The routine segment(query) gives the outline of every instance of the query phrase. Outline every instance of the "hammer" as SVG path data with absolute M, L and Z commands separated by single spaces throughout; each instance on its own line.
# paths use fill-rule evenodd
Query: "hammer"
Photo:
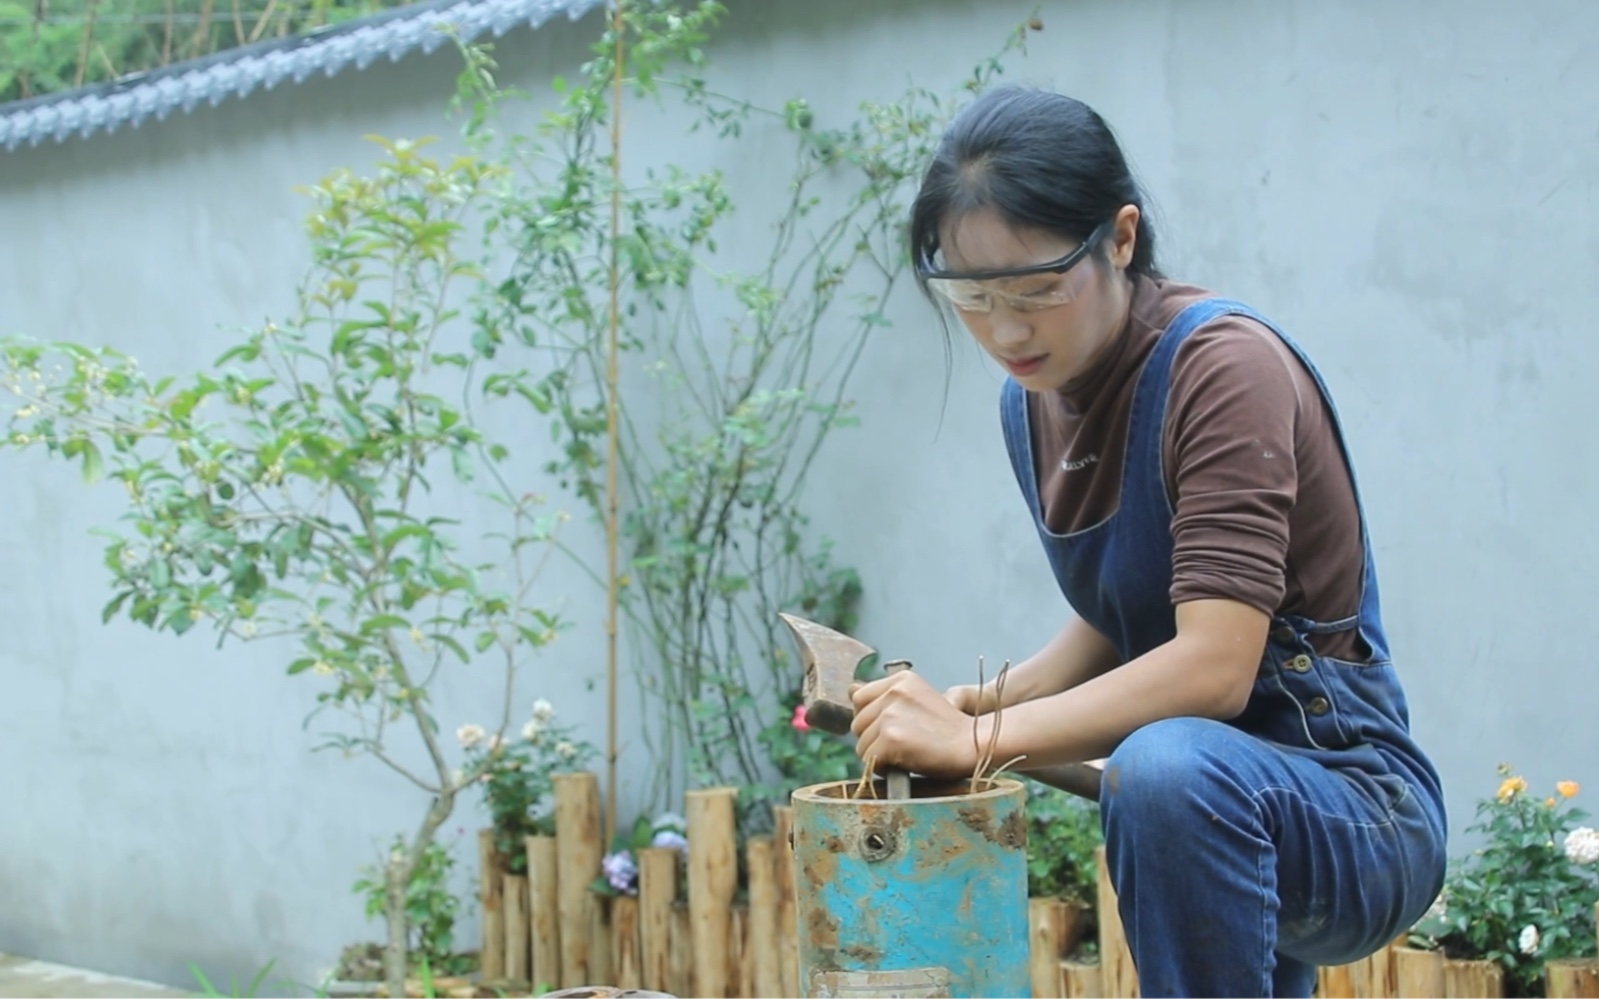
M 837 631 L 793 615 L 779 612 L 779 617 L 788 627 L 800 651 L 804 665 L 802 694 L 807 723 L 836 734 L 848 734 L 855 714 L 849 689 L 860 662 L 876 652 L 871 647 Z M 888 798 L 897 800 L 910 798 L 909 774 L 901 771 L 885 771 Z M 911 667 L 908 661 L 898 660 L 885 665 L 885 672 L 891 675 Z
M 790 630 L 802 654 L 805 670 L 802 690 L 807 723 L 836 734 L 849 734 L 855 711 L 848 691 L 860 662 L 876 652 L 871 647 L 837 631 L 796 616 L 780 613 L 780 617 Z M 1101 782 L 1106 760 L 1097 760 L 1028 769 L 1027 774 L 1039 782 L 1093 801 L 1099 800 Z M 888 798 L 909 798 L 909 776 L 903 772 L 889 771 L 885 774 L 888 784 Z M 910 667 L 910 662 L 901 660 L 885 664 L 885 671 L 891 674 Z

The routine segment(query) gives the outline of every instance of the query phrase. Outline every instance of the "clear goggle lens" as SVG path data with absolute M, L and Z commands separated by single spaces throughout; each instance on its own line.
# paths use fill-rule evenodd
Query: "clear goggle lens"
M 988 313 L 999 303 L 1014 311 L 1023 312 L 1039 311 L 1068 304 L 1076 299 L 1080 287 L 1073 275 L 1064 275 L 1040 288 L 1023 290 L 1007 289 L 1001 282 L 943 278 L 930 278 L 927 283 L 929 288 L 949 302 L 957 310 L 974 313 Z

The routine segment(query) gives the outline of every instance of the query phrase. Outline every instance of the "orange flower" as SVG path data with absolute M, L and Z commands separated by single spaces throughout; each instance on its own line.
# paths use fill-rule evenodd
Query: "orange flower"
M 1526 790 L 1527 786 L 1525 779 L 1519 776 L 1510 776 L 1503 781 L 1497 793 L 1497 799 L 1502 803 L 1508 802 L 1517 794 Z
M 1553 796 L 1545 799 L 1545 804 L 1547 808 L 1553 809 L 1556 805 L 1556 800 Z
M 1562 798 L 1572 798 L 1579 792 L 1579 785 L 1576 781 L 1559 781 L 1556 786 L 1557 791 Z

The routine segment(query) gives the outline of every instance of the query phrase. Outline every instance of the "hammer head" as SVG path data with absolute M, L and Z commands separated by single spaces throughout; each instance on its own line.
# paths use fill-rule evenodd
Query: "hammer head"
M 781 612 L 778 616 L 789 628 L 801 653 L 804 666 L 802 693 L 807 723 L 828 732 L 844 735 L 850 731 L 854 710 L 849 690 L 860 662 L 876 651 L 865 644 L 827 627 Z

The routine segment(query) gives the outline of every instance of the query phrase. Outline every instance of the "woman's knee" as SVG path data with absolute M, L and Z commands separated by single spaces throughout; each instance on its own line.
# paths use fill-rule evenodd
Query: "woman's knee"
M 1101 805 L 1108 811 L 1165 812 L 1188 808 L 1209 801 L 1234 782 L 1229 776 L 1229 762 L 1235 761 L 1240 749 L 1238 743 L 1249 736 L 1223 723 L 1201 718 L 1175 718 L 1154 722 L 1131 733 L 1107 760 L 1101 785 Z

